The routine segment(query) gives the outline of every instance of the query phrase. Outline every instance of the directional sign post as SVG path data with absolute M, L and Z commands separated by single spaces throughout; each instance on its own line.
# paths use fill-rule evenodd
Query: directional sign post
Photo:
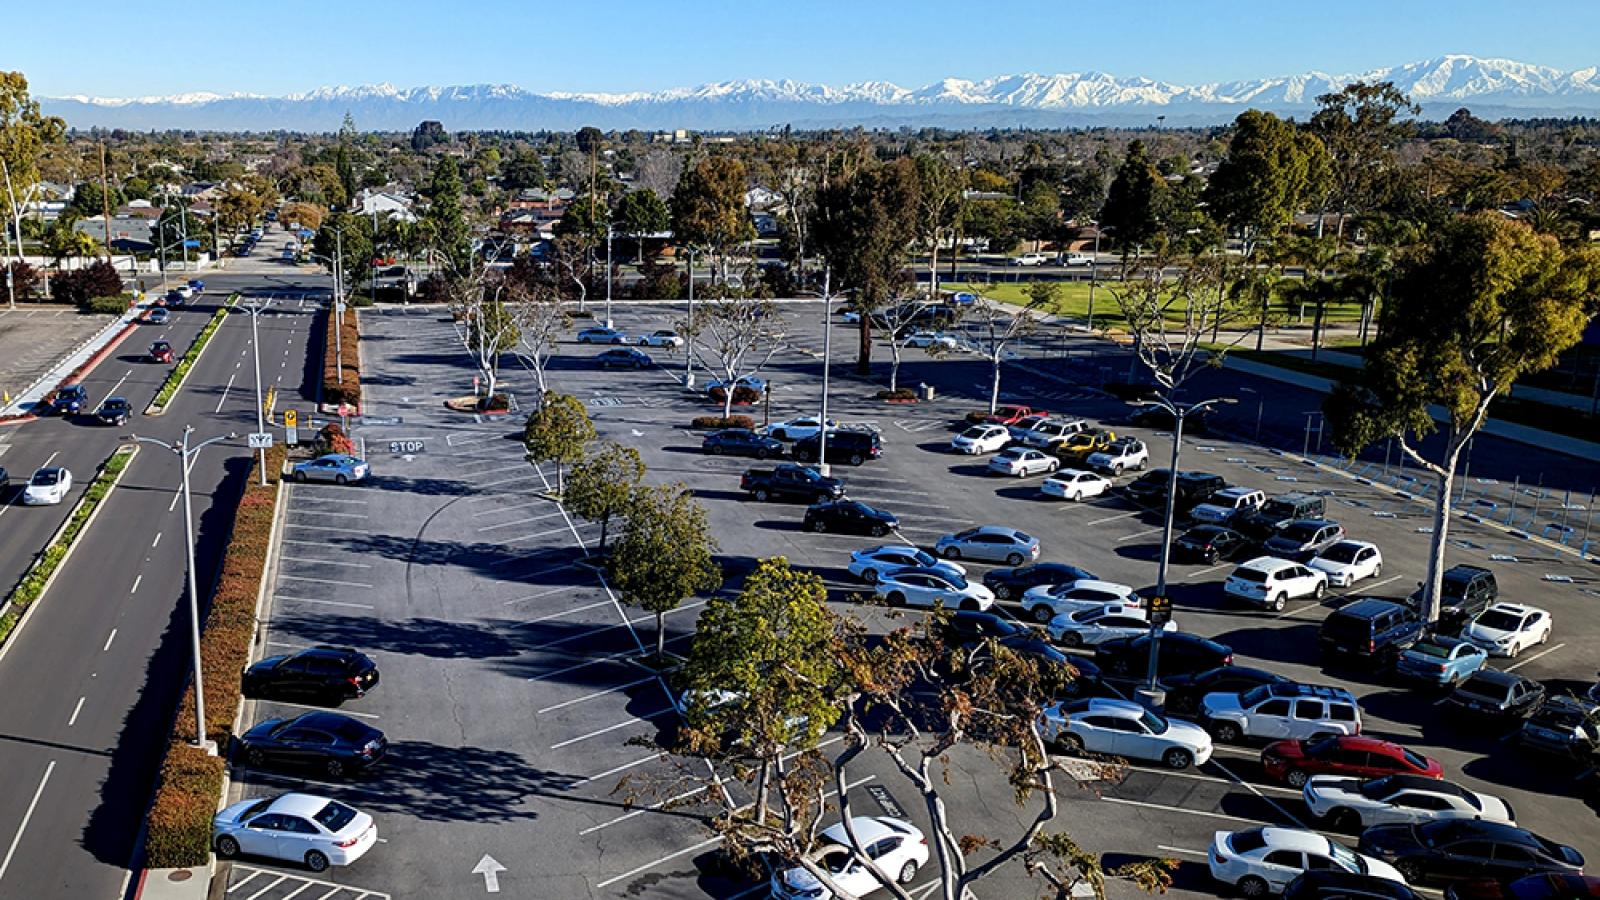
M 269 432 L 256 432 L 248 434 L 248 447 L 251 449 L 270 449 L 273 445 L 272 434 Z
M 1172 603 L 1170 597 L 1150 597 L 1149 602 L 1149 620 L 1154 627 L 1162 627 L 1172 619 Z
M 471 874 L 478 874 L 483 876 L 486 893 L 498 893 L 500 890 L 498 878 L 500 872 L 506 871 L 506 867 L 496 861 L 493 857 L 485 853 L 473 869 Z

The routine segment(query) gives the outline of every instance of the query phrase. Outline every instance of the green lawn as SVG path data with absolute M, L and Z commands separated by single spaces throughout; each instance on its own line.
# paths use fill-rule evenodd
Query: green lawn
M 1023 305 L 1031 301 L 1026 291 L 1029 282 L 1011 282 L 990 284 L 941 281 L 940 286 L 943 290 L 975 292 L 1001 302 Z M 1082 281 L 1058 282 L 1060 290 L 1057 301 L 1049 311 L 1056 314 L 1088 320 L 1091 282 Z M 1096 325 L 1101 328 L 1114 327 L 1123 320 L 1113 295 L 1102 282 L 1094 291 Z M 1354 304 L 1331 306 L 1325 311 L 1325 324 L 1360 323 L 1360 307 Z M 1278 311 L 1281 324 L 1286 317 L 1289 323 L 1299 324 L 1297 307 L 1280 306 Z M 1305 312 L 1305 324 L 1310 325 L 1314 316 L 1314 310 L 1308 307 Z

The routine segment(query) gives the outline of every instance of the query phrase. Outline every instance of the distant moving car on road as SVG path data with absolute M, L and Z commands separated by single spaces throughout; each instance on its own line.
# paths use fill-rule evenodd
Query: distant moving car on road
M 271 718 L 258 723 L 238 739 L 236 757 L 255 767 L 274 765 L 314 768 L 331 777 L 336 778 L 364 770 L 382 759 L 387 752 L 388 742 L 382 732 L 351 717 L 331 712 L 318 711 L 305 713 L 290 719 Z
M 653 364 L 653 360 L 648 354 L 633 347 L 615 347 L 598 354 L 595 358 L 598 364 L 603 368 L 625 368 L 640 369 L 648 367 Z
M 1084 267 L 1093 266 L 1095 262 L 1095 258 L 1091 255 L 1074 253 L 1075 254 L 1067 254 L 1062 260 L 1062 265 L 1069 267 Z
M 304 865 L 313 872 L 324 872 L 330 865 L 343 866 L 356 862 L 377 843 L 377 829 L 371 816 L 339 802 L 303 793 L 285 793 L 273 797 L 241 801 L 222 810 L 213 819 L 212 844 L 220 858 L 231 859 L 242 854 L 288 861 Z
M 379 683 L 379 672 L 376 664 L 370 657 L 353 649 L 320 645 L 289 654 L 265 657 L 246 669 L 241 678 L 241 690 L 246 697 L 257 698 L 292 697 L 325 704 L 363 697 Z
M 150 362 L 170 364 L 174 361 L 174 353 L 171 344 L 166 341 L 155 341 L 150 346 L 147 356 Z
M 191 296 L 203 293 L 205 286 L 205 282 L 200 279 L 189 279 L 185 286 L 191 291 Z
M 702 450 L 712 455 L 727 455 L 748 456 L 760 459 L 781 456 L 785 450 L 782 441 L 757 433 L 750 429 L 735 428 L 721 430 L 709 433 L 702 439 Z
M 684 346 L 685 342 L 684 338 L 671 329 L 661 329 L 639 337 L 636 342 L 641 346 L 673 348 L 678 348 Z
M 119 426 L 126 425 L 130 419 L 132 414 L 131 404 L 124 397 L 116 396 L 107 398 L 95 412 L 95 419 L 100 425 Z
M 578 344 L 614 344 L 619 345 L 627 343 L 627 335 L 613 328 L 597 326 L 580 330 L 575 337 Z
M 1045 265 L 1054 261 L 1053 255 L 1040 252 L 1028 252 L 1010 258 L 1009 263 L 1014 266 L 1025 267 L 1033 267 Z
M 63 467 L 43 467 L 34 472 L 23 492 L 22 499 L 23 505 L 55 505 L 61 503 L 72 488 L 73 478 L 70 470 Z
M 990 562 L 1000 562 L 1015 567 L 1038 557 L 1040 550 L 1039 540 L 1015 528 L 997 525 L 985 525 L 941 537 L 935 545 L 935 553 L 947 559 L 971 559 Z
M 291 478 L 297 482 L 316 481 L 336 483 L 341 485 L 358 482 L 366 478 L 369 473 L 369 466 L 364 460 L 345 454 L 329 454 L 312 460 L 296 463 L 291 472 Z
M 146 315 L 145 320 L 148 324 L 155 325 L 164 325 L 168 323 L 169 319 L 169 315 L 167 309 L 158 307 L 150 310 Z
M 85 388 L 77 383 L 57 389 L 49 410 L 59 415 L 75 415 L 81 413 L 89 404 L 89 399 Z

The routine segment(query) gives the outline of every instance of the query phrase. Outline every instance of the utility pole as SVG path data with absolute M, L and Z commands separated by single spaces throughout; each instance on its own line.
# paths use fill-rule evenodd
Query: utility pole
M 111 221 L 105 145 L 102 141 L 99 146 L 100 175 L 102 187 L 102 210 L 106 252 L 108 261 L 115 266 L 112 248 L 113 234 L 111 228 Z
M 694 262 L 695 250 L 691 246 L 688 250 L 688 317 L 686 322 L 685 347 L 685 387 L 691 390 L 694 386 L 692 343 L 694 339 L 693 331 L 694 327 L 693 319 L 694 309 Z
M 611 308 L 613 285 L 613 230 L 608 222 L 606 238 L 606 263 L 607 267 L 606 276 L 606 308 L 605 327 L 610 328 L 613 324 Z
M 342 231 L 335 230 L 336 240 L 336 248 L 334 270 L 334 305 L 333 312 L 335 317 L 336 367 L 339 374 L 339 382 L 342 388 L 345 379 L 342 361 L 342 325 L 344 306 L 342 253 Z
M 264 402 L 262 394 L 262 387 L 260 361 L 260 346 L 258 330 L 258 318 L 265 309 L 263 305 L 252 304 L 246 307 L 250 313 L 251 321 L 256 403 L 257 433 L 262 433 L 266 431 L 264 417 Z M 260 477 L 259 484 L 264 487 L 267 483 L 266 474 L 267 461 L 266 448 L 260 448 L 259 453 L 259 469 Z M 267 304 L 271 302 L 269 297 Z
M 824 345 L 822 396 L 819 423 L 819 450 L 818 454 L 819 470 L 822 475 L 827 476 L 829 471 L 826 458 L 828 435 L 829 372 L 831 357 L 831 265 L 825 267 L 823 291 Z

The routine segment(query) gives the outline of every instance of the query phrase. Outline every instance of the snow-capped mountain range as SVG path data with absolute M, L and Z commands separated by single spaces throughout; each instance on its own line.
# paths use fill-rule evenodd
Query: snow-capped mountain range
M 82 96 L 40 98 L 45 110 L 80 128 L 333 131 L 348 112 L 363 129 L 404 130 L 427 118 L 441 121 L 447 129 L 566 130 L 590 124 L 604 129 L 654 129 L 745 130 L 789 124 L 797 128 L 850 126 L 887 127 L 928 125 L 961 128 L 1098 125 L 1150 125 L 1160 116 L 1168 127 L 1223 123 L 1250 106 L 1300 116 L 1313 109 L 1316 97 L 1355 81 L 1391 81 L 1424 109 L 1424 117 L 1442 118 L 1464 105 L 1481 117 L 1600 115 L 1600 69 L 1589 67 L 1567 71 L 1509 60 L 1449 56 L 1356 74 L 1334 75 L 1318 72 L 1234 82 L 1185 85 L 1097 72 L 1006 75 L 976 81 L 947 78 L 914 90 L 881 80 L 834 86 L 783 80 L 740 80 L 650 92 L 612 93 L 538 93 L 507 84 L 401 88 L 388 83 L 350 87 L 329 87 L 278 97 L 254 94 L 197 92 L 172 96 L 116 99 Z

